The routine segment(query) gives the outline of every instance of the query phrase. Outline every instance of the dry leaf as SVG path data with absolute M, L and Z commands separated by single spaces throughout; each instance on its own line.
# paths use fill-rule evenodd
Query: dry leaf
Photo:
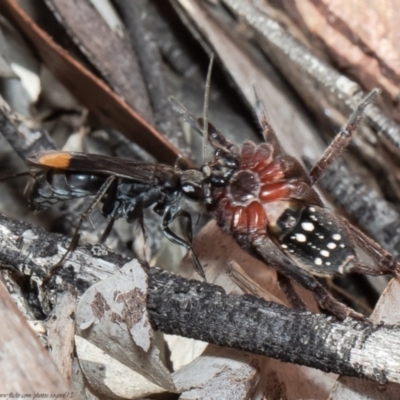
M 78 334 L 98 347 L 106 353 L 128 367 L 139 373 L 155 384 L 171 391 L 175 391 L 170 373 L 160 360 L 160 350 L 153 344 L 154 334 L 149 321 L 146 307 L 147 275 L 137 260 L 129 262 L 113 276 L 98 283 L 89 288 L 82 297 L 78 306 L 76 320 Z
M 203 355 L 173 374 L 174 378 L 174 382 L 178 389 L 183 392 L 179 398 L 183 400 L 203 400 L 216 398 L 223 399 L 245 399 L 249 397 L 255 386 L 259 378 L 259 371 L 258 364 L 254 356 L 246 353 L 231 349 L 225 349 L 214 346 L 209 346 Z
M 111 357 L 105 352 L 81 337 L 77 335 L 75 339 L 77 355 L 79 359 L 79 363 L 87 381 L 92 389 L 101 396 L 106 396 L 113 399 L 140 399 L 144 397 L 159 393 L 164 393 L 168 391 L 148 380 L 139 373 L 135 371 Z
M 2 306 L 0 308 L 0 319 L 2 322 L 2 328 L 0 332 L 0 376 L 9 378 L 4 381 L 0 381 L 0 393 L 11 393 L 16 392 L 20 394 L 29 393 L 45 393 L 49 394 L 70 393 L 70 390 L 47 352 L 43 347 L 14 303 L 2 282 L 0 280 L 0 297 Z

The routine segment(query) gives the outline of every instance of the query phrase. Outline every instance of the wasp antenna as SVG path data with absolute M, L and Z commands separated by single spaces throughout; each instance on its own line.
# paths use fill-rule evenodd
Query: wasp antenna
M 212 70 L 214 59 L 214 53 L 211 53 L 208 69 L 207 73 L 205 89 L 203 107 L 203 135 L 204 139 L 203 152 L 203 161 L 204 163 L 206 159 L 206 155 L 208 140 L 208 118 L 207 118 L 209 102 L 209 95 L 210 91 L 211 79 Z
M 181 115 L 184 119 L 190 126 L 194 130 L 201 135 L 203 135 L 203 131 L 199 125 L 196 118 L 186 109 L 184 105 L 175 98 L 171 96 L 170 95 L 169 100 L 172 105 L 173 110 Z
M 35 176 L 31 171 L 28 171 L 24 172 L 15 174 L 5 177 L 0 178 L 0 182 L 4 182 L 12 179 L 17 178 L 24 176 L 29 176 L 33 178 L 35 178 Z

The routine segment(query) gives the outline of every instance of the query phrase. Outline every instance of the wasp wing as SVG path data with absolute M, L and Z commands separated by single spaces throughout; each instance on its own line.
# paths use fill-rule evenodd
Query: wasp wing
M 141 182 L 150 184 L 159 181 L 165 182 L 175 174 L 174 168 L 164 164 L 158 164 L 132 161 L 133 160 L 94 154 L 88 154 L 76 152 L 43 152 L 27 158 L 27 163 L 32 167 L 40 169 L 55 169 L 59 170 L 98 173 L 106 175 L 114 175 L 123 178 L 130 179 L 137 182 Z

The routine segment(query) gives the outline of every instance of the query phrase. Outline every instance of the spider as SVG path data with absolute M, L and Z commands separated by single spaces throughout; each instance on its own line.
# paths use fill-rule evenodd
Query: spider
M 208 176 L 205 200 L 209 209 L 223 231 L 233 236 L 242 248 L 257 258 L 276 269 L 281 286 L 292 306 L 302 308 L 303 304 L 290 284 L 290 280 L 311 291 L 320 307 L 342 319 L 349 315 L 363 321 L 364 317 L 335 300 L 315 277 L 328 277 L 355 272 L 372 275 L 399 274 L 400 265 L 395 258 L 378 244 L 342 217 L 337 216 L 325 208 L 313 186 L 349 143 L 366 107 L 376 99 L 380 91 L 375 89 L 361 101 L 347 122 L 308 173 L 295 158 L 285 154 L 266 116 L 263 104 L 256 94 L 256 112 L 265 142 L 259 145 L 247 140 L 240 147 L 230 142 L 211 124 L 207 122 L 208 138 L 215 150 L 214 159 L 204 165 L 202 170 Z M 176 107 L 192 126 L 198 125 L 198 130 L 203 130 L 205 124 L 201 118 L 196 121 L 181 104 L 176 103 Z M 357 246 L 369 255 L 377 265 L 367 265 L 358 260 L 356 252 Z

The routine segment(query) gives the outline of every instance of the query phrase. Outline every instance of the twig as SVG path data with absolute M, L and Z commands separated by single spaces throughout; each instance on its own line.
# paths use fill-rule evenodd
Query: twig
M 322 61 L 267 14 L 252 1 L 224 0 L 223 3 L 245 24 L 254 31 L 256 39 L 266 54 L 285 76 L 302 98 L 318 113 L 321 109 L 321 101 L 327 102 L 326 107 L 330 106 L 341 111 L 344 115 L 348 115 L 350 110 L 354 110 L 358 102 L 365 94 L 356 82 L 339 73 L 329 65 Z M 377 107 L 371 106 L 365 113 L 366 119 L 379 133 L 378 140 L 382 140 L 382 144 L 398 154 L 400 146 L 400 126 L 381 112 Z
M 137 58 L 132 49 L 129 42 L 124 35 L 120 35 L 112 30 L 91 5 L 89 1 L 85 0 L 75 3 L 56 0 L 46 0 L 47 5 L 57 19 L 64 27 L 71 38 L 88 59 L 98 70 L 113 90 L 117 93 L 140 115 L 149 123 L 153 125 L 153 116 L 147 92 L 139 66 Z
M 176 114 L 172 110 L 168 97 L 172 94 L 168 82 L 165 78 L 163 64 L 161 54 L 155 39 L 154 31 L 157 18 L 157 9 L 154 5 L 147 1 L 137 0 L 133 2 L 124 0 L 117 0 L 116 3 L 129 33 L 130 41 L 137 55 L 141 69 L 147 88 L 154 114 L 155 125 L 160 132 L 186 156 L 190 155 L 190 149 L 187 141 L 183 133 Z
M 150 268 L 149 273 L 149 289 L 147 303 L 153 327 L 167 333 L 176 334 L 206 341 L 219 345 L 232 347 L 340 374 L 369 379 L 383 383 L 387 381 L 400 382 L 400 328 L 396 326 L 378 326 L 356 322 L 350 319 L 340 322 L 325 315 L 293 310 L 249 295 L 239 297 L 226 294 L 220 287 L 196 281 L 189 281 L 157 268 Z M 101 246 L 79 247 L 66 262 L 61 275 L 56 278 L 56 284 L 50 288 L 39 286 L 48 270 L 66 249 L 61 248 L 69 241 L 55 234 L 50 234 L 39 228 L 32 228 L 29 224 L 13 221 L 1 215 L 0 220 L 0 263 L 14 267 L 39 285 L 37 292 L 27 293 L 28 301 L 39 302 L 47 315 L 55 300 L 56 292 L 65 290 L 67 284 L 74 284 L 80 296 L 87 287 L 119 270 L 126 260 Z

